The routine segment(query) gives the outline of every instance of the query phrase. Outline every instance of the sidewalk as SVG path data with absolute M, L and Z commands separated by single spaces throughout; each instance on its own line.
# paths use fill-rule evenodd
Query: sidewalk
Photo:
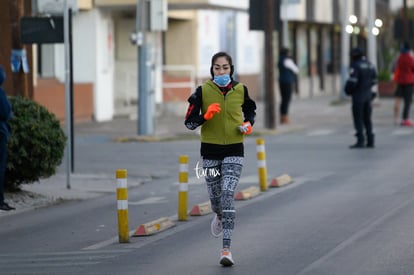
M 197 131 L 189 131 L 184 125 L 184 118 L 187 105 L 177 105 L 182 111 L 174 110 L 175 114 L 170 113 L 166 114 L 158 114 L 155 124 L 153 135 L 143 136 L 138 136 L 138 131 L 137 120 L 132 120 L 128 118 L 118 118 L 112 121 L 99 123 L 92 122 L 82 123 L 75 126 L 75 132 L 77 136 L 86 137 L 84 136 L 108 137 L 120 141 L 127 141 L 166 140 L 194 135 L 197 136 Z M 268 133 L 273 134 L 280 133 L 319 124 L 323 124 L 327 121 L 330 123 L 334 122 L 336 118 L 346 116 L 350 119 L 350 103 L 348 99 L 339 104 L 332 104 L 332 102 L 338 101 L 339 96 L 335 95 L 324 95 L 311 98 L 301 99 L 294 96 L 290 108 L 290 120 L 293 122 L 289 125 L 279 125 L 279 114 L 276 115 L 276 129 L 269 130 L 265 126 L 265 106 L 263 102 L 256 102 L 257 106 L 256 114 L 257 113 L 256 121 L 254 128 L 254 133 Z M 278 113 L 278 106 L 275 106 L 275 112 Z
M 100 196 L 106 194 L 115 193 L 113 178 L 108 179 L 107 175 L 87 174 L 71 174 L 70 189 L 66 188 L 67 175 L 60 173 L 38 183 L 22 185 L 23 192 L 15 194 L 6 194 L 6 200 L 18 210 L 8 212 L 0 211 L 0 216 L 10 215 L 24 211 L 57 203 L 63 200 L 81 200 Z M 339 123 L 349 125 L 349 131 L 353 131 L 350 100 L 338 101 L 339 97 L 334 95 L 325 95 L 307 99 L 293 98 L 290 108 L 290 115 L 291 125 L 280 125 L 276 121 L 276 129 L 267 129 L 264 125 L 265 110 L 262 102 L 257 102 L 257 119 L 253 130 L 256 135 L 276 135 L 294 131 L 317 128 L 328 128 Z M 82 123 L 75 125 L 76 140 L 86 139 L 90 142 L 109 142 L 114 141 L 121 142 L 136 141 L 134 142 L 179 140 L 185 138 L 191 138 L 198 139 L 198 131 L 188 131 L 183 124 L 185 109 L 182 116 L 165 115 L 157 117 L 154 135 L 143 137 L 137 135 L 137 121 L 125 118 L 118 118 L 108 122 L 98 123 L 94 122 Z M 392 114 L 393 98 L 382 98 L 374 103 L 373 119 L 374 126 L 384 124 L 391 125 L 393 121 Z M 139 186 L 146 178 L 134 181 L 128 181 L 128 187 Z M 276 113 L 278 109 L 275 105 Z

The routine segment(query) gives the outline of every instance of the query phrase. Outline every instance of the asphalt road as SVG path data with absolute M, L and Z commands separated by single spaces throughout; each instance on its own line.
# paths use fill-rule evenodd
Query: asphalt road
M 414 188 L 412 176 L 412 161 L 414 154 L 414 129 L 393 126 L 390 120 L 378 120 L 376 124 L 377 147 L 373 149 L 351 150 L 346 147 L 354 141 L 350 121 L 338 121 L 278 135 L 265 136 L 268 178 L 286 173 L 292 176 L 294 183 L 280 188 L 272 188 L 249 200 L 236 202 L 237 214 L 236 226 L 233 236 L 232 252 L 236 265 L 230 268 L 223 268 L 218 264 L 221 241 L 210 235 L 211 214 L 199 217 L 191 217 L 185 222 L 175 221 L 175 227 L 151 236 L 131 237 L 129 243 L 122 244 L 117 241 L 116 203 L 112 194 L 84 201 L 76 201 L 0 218 L 0 274 L 233 274 L 414 274 L 414 240 Z M 140 224 L 162 216 L 174 218 L 177 207 L 177 157 L 184 153 L 190 156 L 190 167 L 194 167 L 198 157 L 198 140 L 183 140 L 166 142 L 140 143 L 78 142 L 78 163 L 83 172 L 102 172 L 107 168 L 112 170 L 115 164 L 126 166 L 132 178 L 147 175 L 153 178 L 129 191 L 129 218 L 131 231 Z M 257 184 L 257 174 L 255 136 L 246 140 L 246 159 L 239 190 Z M 206 201 L 207 196 L 203 182 L 190 173 L 189 206 Z

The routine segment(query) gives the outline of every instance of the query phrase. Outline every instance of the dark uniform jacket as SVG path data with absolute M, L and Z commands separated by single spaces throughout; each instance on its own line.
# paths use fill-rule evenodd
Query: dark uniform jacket
M 345 86 L 345 90 L 346 94 L 352 96 L 353 102 L 364 102 L 368 101 L 372 99 L 372 92 L 371 90 L 372 86 L 376 84 L 377 80 L 377 74 L 374 65 L 368 61 L 365 57 L 361 57 L 361 58 L 355 61 L 351 64 L 350 71 L 350 76 L 347 81 Z

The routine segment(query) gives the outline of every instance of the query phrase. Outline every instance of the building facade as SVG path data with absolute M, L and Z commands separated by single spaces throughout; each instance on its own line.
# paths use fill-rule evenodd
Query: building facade
M 257 100 L 264 100 L 263 82 L 264 52 L 264 32 L 250 29 L 249 22 L 249 0 L 229 0 L 225 1 L 213 0 L 150 0 L 149 14 L 155 18 L 148 18 L 148 24 L 162 24 L 150 20 L 166 20 L 167 26 L 165 30 L 158 28 L 148 30 L 145 35 L 149 51 L 147 59 L 149 91 L 153 96 L 157 112 L 178 112 L 183 114 L 187 98 L 201 82 L 210 77 L 209 72 L 211 56 L 218 51 L 227 51 L 233 56 L 236 69 L 235 77 L 248 85 L 253 97 Z M 136 117 L 139 99 L 138 81 L 139 73 L 139 61 L 138 46 L 130 39 L 136 32 L 137 0 L 78 0 L 78 10 L 73 16 L 73 66 L 75 89 L 75 117 L 79 120 L 107 121 L 119 116 Z M 360 20 L 361 25 L 366 25 L 367 13 L 366 1 L 314 0 L 285 1 L 281 11 L 281 19 L 286 26 L 275 33 L 274 48 L 276 65 L 279 47 L 284 44 L 292 49 L 293 57 L 300 68 L 297 95 L 301 97 L 308 97 L 323 94 L 340 94 L 341 35 L 342 5 L 347 2 L 349 13 L 356 14 Z M 65 81 L 64 52 L 64 44 L 44 44 L 34 47 L 35 99 L 56 113 L 60 119 L 64 119 L 64 85 Z M 359 35 L 351 39 L 351 43 L 364 45 L 364 35 Z M 165 14 L 160 16 L 165 7 Z

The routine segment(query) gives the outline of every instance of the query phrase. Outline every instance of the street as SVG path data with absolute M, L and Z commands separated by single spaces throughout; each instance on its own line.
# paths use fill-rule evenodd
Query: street
M 199 140 L 193 139 L 153 142 L 114 143 L 109 140 L 96 141 L 84 139 L 76 143 L 76 163 L 78 173 L 110 174 L 117 168 L 128 169 L 128 181 L 144 180 L 142 184 L 129 189 L 129 228 L 132 232 L 140 224 L 162 217 L 172 217 L 175 227 L 151 236 L 130 237 L 130 243 L 118 243 L 116 196 L 107 194 L 91 199 L 65 202 L 52 206 L 0 217 L 0 274 L 195 274 L 348 274 L 413 274 L 414 266 L 414 188 L 411 169 L 414 153 L 414 128 L 393 126 L 389 99 L 374 111 L 374 124 L 377 141 L 374 149 L 349 150 L 347 146 L 355 141 L 348 106 L 333 107 L 331 112 L 313 107 L 314 111 L 329 116 L 326 120 L 274 135 L 264 135 L 268 178 L 289 174 L 293 179 L 293 183 L 279 188 L 272 188 L 251 199 L 236 201 L 236 221 L 232 242 L 232 250 L 235 266 L 226 269 L 219 265 L 220 238 L 216 239 L 210 233 L 211 214 L 203 216 L 189 216 L 187 221 L 177 221 L 178 155 L 185 154 L 189 156 L 189 179 L 188 207 L 208 200 L 206 189 L 194 170 L 199 159 Z M 257 184 L 256 135 L 246 139 L 244 168 L 238 191 Z M 301 117 L 309 114 L 301 113 L 292 118 L 299 122 Z

